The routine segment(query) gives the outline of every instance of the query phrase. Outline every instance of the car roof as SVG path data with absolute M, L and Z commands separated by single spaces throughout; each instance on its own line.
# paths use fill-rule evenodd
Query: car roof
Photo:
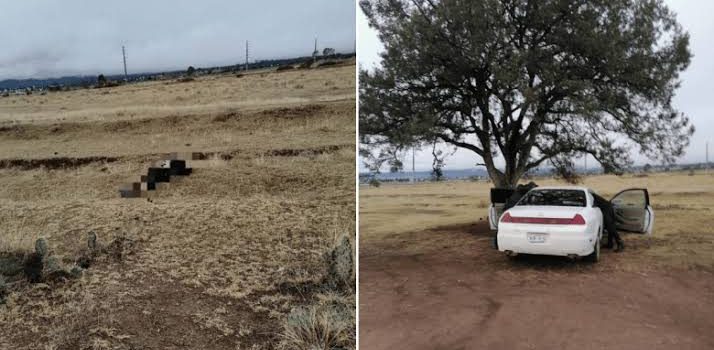
M 581 186 L 541 186 L 531 189 L 534 190 L 579 190 L 589 192 L 590 190 L 589 188 Z

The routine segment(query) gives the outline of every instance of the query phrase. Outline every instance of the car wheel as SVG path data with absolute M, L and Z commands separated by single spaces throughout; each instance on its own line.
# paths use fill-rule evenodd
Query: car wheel
M 600 255 L 600 239 L 599 236 L 595 243 L 593 252 L 585 258 L 586 261 L 594 263 L 599 261 Z

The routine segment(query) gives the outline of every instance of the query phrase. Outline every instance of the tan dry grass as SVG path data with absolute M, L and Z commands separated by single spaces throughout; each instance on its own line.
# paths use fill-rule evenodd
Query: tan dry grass
M 153 348 L 174 347 L 231 349 L 251 347 L 269 349 L 277 346 L 283 320 L 294 307 L 305 304 L 313 296 L 285 293 L 279 287 L 285 283 L 311 283 L 321 280 L 325 272 L 322 255 L 338 233 L 355 233 L 354 180 L 354 67 L 236 76 L 202 77 L 193 82 L 168 85 L 156 82 L 107 89 L 29 96 L 25 107 L 17 107 L 7 99 L 0 101 L 0 120 L 22 120 L 20 133 L 0 132 L 0 158 L 50 158 L 56 155 L 73 157 L 114 155 L 120 160 L 110 163 L 93 163 L 75 168 L 61 170 L 0 168 L 0 242 L 13 249 L 30 250 L 36 237 L 48 238 L 51 254 L 70 265 L 85 245 L 87 231 L 94 230 L 104 248 L 117 236 L 130 238 L 135 245 L 120 259 L 104 256 L 79 280 L 45 287 L 17 285 L 0 311 L 0 348 Z M 160 152 L 220 151 L 235 154 L 231 160 L 213 159 L 193 162 L 195 173 L 166 185 L 151 195 L 151 200 L 118 198 L 119 185 L 137 180 Z M 285 152 L 291 150 L 329 148 L 322 154 Z M 323 85 L 326 80 L 337 82 L 337 87 Z M 292 91 L 298 81 L 305 88 Z M 94 301 L 82 307 L 81 299 Z M 83 323 L 85 318 L 91 319 L 92 327 Z M 307 114 L 294 112 L 308 108 Z
M 636 235 L 626 235 L 626 242 L 635 247 L 642 247 L 636 252 L 623 254 L 621 264 L 634 268 L 659 265 L 687 268 L 703 267 L 709 269 L 714 268 L 714 228 L 710 223 L 714 215 L 714 175 L 701 173 L 691 176 L 681 173 L 664 173 L 644 177 L 622 176 L 595 176 L 585 178 L 583 185 L 591 188 L 607 198 L 625 188 L 640 187 L 648 188 L 656 216 L 654 233 L 651 239 Z M 362 187 L 360 191 L 360 238 L 363 246 L 386 241 L 398 241 L 413 251 L 432 249 L 433 241 L 415 239 L 428 234 L 427 230 L 439 227 L 446 231 L 451 224 L 455 226 L 487 220 L 490 182 L 450 181 L 439 183 L 399 184 L 385 184 L 378 188 Z M 535 179 L 539 185 L 564 184 L 552 179 Z
M 326 350 L 350 348 L 354 340 L 354 304 L 340 301 L 343 306 L 339 310 L 329 303 L 313 305 L 290 315 L 283 333 L 284 349 L 307 350 Z M 352 309 L 343 310 L 352 304 Z
M 315 102 L 354 99 L 354 65 L 315 70 L 300 70 L 277 73 L 248 74 L 238 79 L 232 74 L 203 76 L 190 83 L 179 83 L 175 81 L 157 81 L 103 89 L 84 89 L 43 95 L 15 96 L 0 99 L 0 123 L 15 122 L 26 123 L 88 122 L 126 120 L 138 118 L 156 118 L 168 115 L 186 115 L 198 113 L 219 113 L 230 109 L 259 110 Z M 293 89 L 296 83 L 303 85 L 303 89 Z M 332 82 L 328 87 L 325 82 Z
M 226 110 L 219 113 L 202 112 L 187 116 L 169 114 L 127 121 L 118 120 L 109 122 L 75 123 L 65 123 L 57 125 L 25 125 L 0 128 L 0 158 L 46 158 L 56 156 L 76 157 L 93 156 L 143 155 L 149 150 L 155 153 L 231 150 L 236 148 L 258 152 L 272 149 L 289 148 L 307 148 L 319 144 L 351 144 L 339 136 L 354 128 L 353 117 L 345 113 L 345 108 L 351 107 L 355 100 L 342 100 L 319 105 L 321 108 L 296 118 L 283 118 L 284 107 L 272 107 L 261 111 Z M 292 105 L 289 109 L 301 109 L 305 105 Z

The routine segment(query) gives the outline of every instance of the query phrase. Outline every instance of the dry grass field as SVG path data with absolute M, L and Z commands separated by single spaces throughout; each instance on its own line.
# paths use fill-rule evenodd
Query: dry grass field
M 625 233 L 626 250 L 620 254 L 605 250 L 599 263 L 572 262 L 559 258 L 524 256 L 512 261 L 491 247 L 493 232 L 488 229 L 487 218 L 490 184 L 483 182 L 453 181 L 440 183 L 394 184 L 360 188 L 360 344 L 371 349 L 388 349 L 396 346 L 415 349 L 451 348 L 500 349 L 576 348 L 581 349 L 623 348 L 634 349 L 668 349 L 678 347 L 693 349 L 712 349 L 714 341 L 710 331 L 714 325 L 714 178 L 714 174 L 667 173 L 638 177 L 595 176 L 584 179 L 584 184 L 607 198 L 626 188 L 647 187 L 655 213 L 654 232 L 652 238 Z M 535 179 L 539 185 L 553 185 L 559 182 L 549 179 Z
M 37 238 L 46 238 L 51 255 L 69 267 L 87 246 L 87 233 L 95 231 L 102 252 L 80 278 L 31 284 L 23 280 L 10 281 L 5 303 L 0 308 L 0 349 L 177 349 L 181 348 L 246 349 L 299 348 L 314 340 L 321 325 L 331 325 L 330 342 L 354 348 L 354 292 L 348 288 L 327 288 L 321 285 L 326 273 L 324 256 L 342 235 L 355 235 L 354 197 L 355 61 L 340 66 L 321 69 L 201 76 L 190 82 L 155 81 L 108 88 L 0 98 L 0 256 L 28 256 Z M 138 180 L 151 164 L 169 152 L 205 152 L 209 159 L 189 162 L 194 174 L 161 186 L 147 198 L 119 198 L 119 185 Z
M 637 269 L 655 265 L 662 265 L 686 268 L 704 268 L 714 271 L 714 228 L 709 224 L 714 218 L 714 174 L 708 175 L 702 173 L 692 176 L 680 173 L 654 174 L 647 177 L 618 176 L 596 176 L 586 178 L 581 185 L 590 187 L 607 199 L 625 188 L 643 187 L 648 189 L 655 214 L 655 229 L 652 238 L 625 234 L 626 242 L 636 248 L 643 247 L 635 254 L 623 254 L 618 261 L 618 268 L 629 267 Z M 410 237 L 416 232 L 423 232 L 434 227 L 474 223 L 487 220 L 490 184 L 485 182 L 452 181 L 440 183 L 422 183 L 415 185 L 384 185 L 379 188 L 362 188 L 360 192 L 360 240 L 365 245 Z M 425 248 L 418 246 L 429 242 L 406 240 L 407 248 L 417 250 Z M 536 181 L 542 186 L 564 184 L 551 179 Z

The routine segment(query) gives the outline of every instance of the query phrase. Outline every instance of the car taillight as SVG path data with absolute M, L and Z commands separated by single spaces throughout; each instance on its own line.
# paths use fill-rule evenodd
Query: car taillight
M 517 217 L 511 216 L 508 212 L 501 217 L 501 222 L 508 223 L 515 223 L 538 224 L 565 225 L 585 225 L 586 223 L 584 219 L 580 214 L 575 214 L 574 218 L 555 218 L 533 217 Z
M 511 223 L 515 222 L 513 220 L 514 218 L 507 212 L 506 214 L 501 217 L 500 221 L 504 223 Z
M 580 214 L 576 214 L 571 220 L 570 224 L 575 225 L 585 225 L 586 223 L 586 222 L 582 216 Z

